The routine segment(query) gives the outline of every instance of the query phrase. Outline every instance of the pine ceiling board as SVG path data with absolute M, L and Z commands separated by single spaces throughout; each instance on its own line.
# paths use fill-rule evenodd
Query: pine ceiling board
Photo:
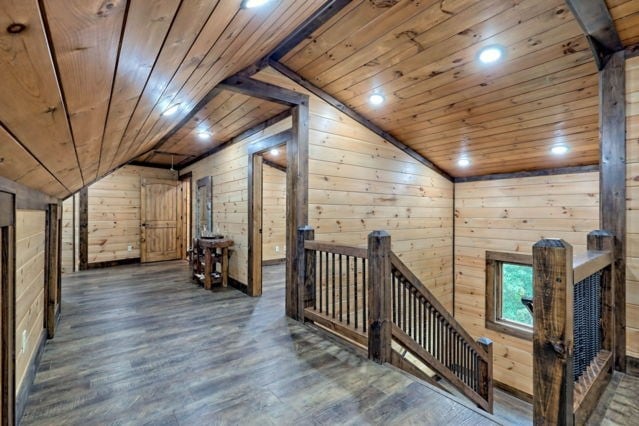
M 169 85 L 175 81 L 177 71 L 187 64 L 191 70 L 195 69 L 211 46 L 218 41 L 219 35 L 228 21 L 232 20 L 238 7 L 237 2 L 226 1 L 218 2 L 207 0 L 183 0 L 175 16 L 168 34 L 141 96 L 130 119 L 124 134 L 120 141 L 114 159 L 110 165 L 110 169 L 129 160 L 132 156 L 128 152 L 135 151 L 136 147 L 132 146 L 148 116 L 158 103 L 163 111 L 169 106 L 168 100 L 162 96 Z M 184 82 L 188 76 L 183 76 Z
M 195 105 L 197 100 L 201 99 L 219 82 L 261 59 L 265 54 L 273 49 L 318 8 L 322 5 L 323 1 L 317 0 L 302 2 L 296 2 L 292 0 L 288 0 L 266 5 L 272 9 L 265 7 L 257 9 L 244 9 L 238 12 L 238 16 L 247 16 L 244 12 L 248 12 L 251 17 L 250 21 L 240 30 L 231 25 L 222 37 L 227 43 L 219 43 L 208 53 L 217 59 L 212 62 L 208 70 L 204 65 L 199 68 L 180 90 L 176 97 L 172 99 L 170 103 L 186 105 L 185 111 L 189 110 Z M 149 118 L 149 122 L 155 121 L 157 125 L 155 129 L 150 129 L 146 141 L 139 140 L 139 152 L 143 152 L 147 147 L 152 146 L 182 118 L 182 113 L 168 119 L 160 116 L 161 111 L 156 108 Z M 232 41 L 228 42 L 231 37 Z
M 56 63 L 81 169 L 85 182 L 90 182 L 96 179 L 102 140 L 118 52 L 119 44 L 127 2 L 126 0 L 43 0 L 51 41 L 54 59 Z
M 271 162 L 285 168 L 287 167 L 287 148 L 286 144 L 280 146 L 275 148 L 277 152 L 276 154 L 271 150 L 267 151 L 262 154 L 264 160 Z
M 34 156 L 38 157 L 71 193 L 84 186 L 65 110 L 57 80 L 38 6 L 37 0 L 5 0 L 0 11 L 0 88 L 0 120 Z M 23 32 L 11 33 L 6 30 L 13 25 L 19 31 L 22 24 L 26 27 Z
M 639 2 L 635 0 L 614 1 L 608 0 L 606 1 L 620 38 L 625 47 L 628 47 L 633 45 L 639 43 Z
M 126 25 L 122 41 L 117 69 L 100 156 L 98 175 L 102 176 L 108 172 L 130 118 L 143 92 L 178 7 L 181 0 L 131 0 L 126 19 Z
M 35 159 L 0 125 L 0 175 L 4 177 L 29 187 L 46 193 L 55 197 L 60 197 L 69 193 L 67 189 L 65 188 Z

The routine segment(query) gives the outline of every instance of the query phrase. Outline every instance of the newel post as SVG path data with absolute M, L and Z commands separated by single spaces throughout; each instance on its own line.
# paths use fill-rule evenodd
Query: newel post
M 484 398 L 485 398 L 488 404 L 487 410 L 489 413 L 493 413 L 493 341 L 486 337 L 482 337 L 477 340 L 477 342 L 482 348 L 485 351 L 487 362 L 481 362 L 479 366 L 479 394 Z
M 573 342 L 574 338 L 573 321 L 573 253 L 572 246 L 563 240 L 545 239 L 536 243 L 533 247 L 533 285 L 534 305 L 533 322 L 534 326 L 533 343 L 533 417 L 535 425 L 549 424 L 564 425 L 573 425 L 573 390 L 574 386 L 573 363 Z
M 391 236 L 385 231 L 374 231 L 368 235 L 368 291 L 369 317 L 368 350 L 369 358 L 379 363 L 390 362 L 391 358 L 391 259 Z
M 611 265 L 603 270 L 601 280 L 601 296 L 602 310 L 601 314 L 602 348 L 614 353 L 615 343 L 615 302 L 614 297 L 616 284 L 614 281 L 615 274 L 614 267 L 614 260 Z M 610 251 L 614 257 L 615 249 L 615 240 L 614 236 L 611 232 L 603 230 L 596 230 L 589 233 L 587 237 L 587 248 L 589 251 L 593 250 L 600 251 Z
M 298 308 L 298 320 L 304 321 L 304 308 L 314 306 L 316 294 L 315 287 L 315 258 L 316 252 L 313 250 L 305 250 L 305 241 L 310 240 L 314 240 L 314 229 L 308 225 L 298 228 L 297 235 L 297 254 L 296 252 L 297 266 Z

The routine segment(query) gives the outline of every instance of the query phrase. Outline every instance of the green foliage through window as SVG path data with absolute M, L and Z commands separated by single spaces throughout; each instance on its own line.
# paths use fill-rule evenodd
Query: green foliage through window
M 532 317 L 529 311 L 521 302 L 521 297 L 532 297 L 533 279 L 532 266 L 507 263 L 502 263 L 502 295 L 501 304 L 502 308 L 501 317 L 502 319 L 532 326 Z

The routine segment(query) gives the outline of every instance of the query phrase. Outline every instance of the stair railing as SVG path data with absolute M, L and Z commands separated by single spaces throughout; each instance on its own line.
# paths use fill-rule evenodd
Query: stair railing
M 572 246 L 563 240 L 544 239 L 533 245 L 533 391 L 533 424 L 583 424 L 595 408 L 601 394 L 610 380 L 613 366 L 614 330 L 614 236 L 607 231 L 592 231 L 587 238 L 587 253 L 573 259 Z
M 299 317 L 317 324 L 367 349 L 369 357 L 379 363 L 388 362 L 417 376 L 432 382 L 430 378 L 406 358 L 407 353 L 443 378 L 482 409 L 492 413 L 493 401 L 492 356 L 492 342 L 485 337 L 475 341 L 437 299 L 391 250 L 391 236 L 384 231 L 375 231 L 368 235 L 368 247 L 351 247 L 332 243 L 314 241 L 314 230 L 308 226 L 298 229 L 298 293 L 300 300 Z

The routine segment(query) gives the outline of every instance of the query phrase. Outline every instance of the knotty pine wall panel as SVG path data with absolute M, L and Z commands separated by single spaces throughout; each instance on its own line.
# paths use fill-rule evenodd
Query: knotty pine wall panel
M 16 358 L 16 391 L 20 389 L 28 368 L 36 353 L 39 340 L 44 328 L 44 294 L 45 272 L 45 232 L 46 220 L 44 211 L 18 210 L 16 214 L 16 308 L 15 316 Z M 23 334 L 26 330 L 26 344 L 23 352 L 22 348 Z
M 141 194 L 140 181 L 142 177 L 151 178 L 176 179 L 176 174 L 167 169 L 161 169 L 132 166 L 124 166 L 90 186 L 88 192 L 88 263 L 113 261 L 136 258 L 140 258 L 140 198 Z M 132 250 L 128 251 L 128 245 L 132 245 Z
M 573 245 L 575 254 L 586 251 L 586 235 L 599 227 L 599 172 L 460 183 L 455 186 L 455 316 L 474 337 L 487 336 L 494 341 L 494 376 L 496 380 L 532 395 L 532 342 L 488 330 L 484 327 L 485 315 L 485 250 L 532 254 L 532 244 L 544 238 L 561 238 Z
M 75 241 L 75 232 L 74 234 L 75 222 L 74 205 L 76 196 L 74 195 L 63 201 L 62 216 L 62 227 L 61 231 L 62 235 L 61 248 L 61 271 L 63 275 L 74 271 Z
M 627 355 L 639 358 L 639 56 L 626 60 L 626 94 L 627 154 L 626 158 L 627 162 L 627 234 L 626 261 L 627 265 L 626 272 L 626 333 Z
M 263 210 L 262 257 L 263 261 L 282 259 L 286 257 L 285 249 L 286 247 L 286 173 L 273 167 L 264 164 L 263 169 Z

